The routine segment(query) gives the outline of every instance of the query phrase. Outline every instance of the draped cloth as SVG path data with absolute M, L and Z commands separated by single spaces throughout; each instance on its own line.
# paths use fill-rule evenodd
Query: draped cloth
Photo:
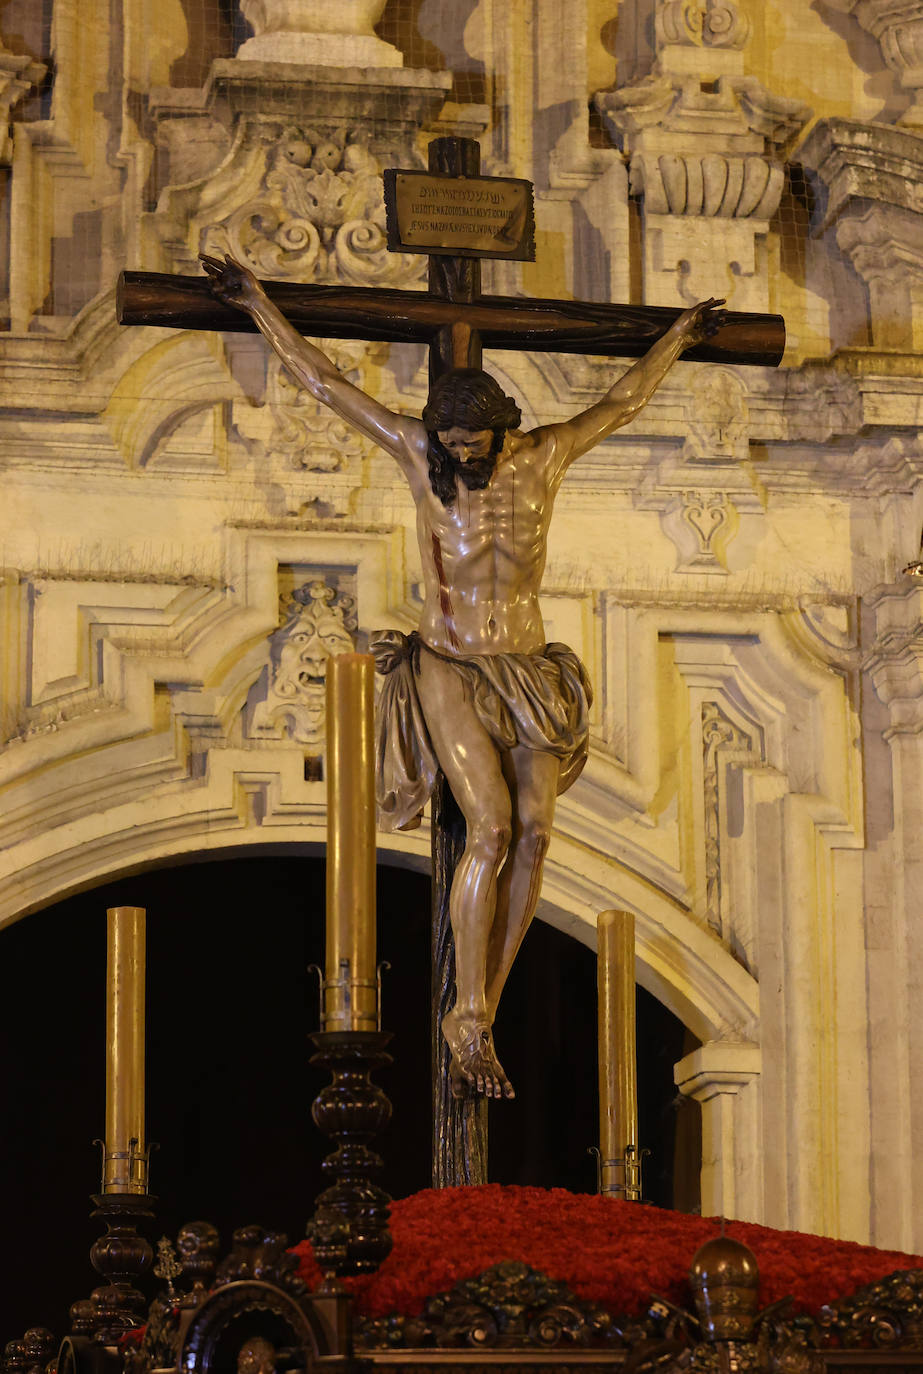
M 385 679 L 379 702 L 377 726 L 377 796 L 380 827 L 388 832 L 410 826 L 432 794 L 439 765 L 430 738 L 416 686 L 416 668 L 421 653 L 433 654 L 449 664 L 465 682 L 477 717 L 498 749 L 507 750 L 517 745 L 555 755 L 561 762 L 557 793 L 569 788 L 584 767 L 588 750 L 588 717 L 593 694 L 585 667 L 574 652 L 562 643 L 548 643 L 542 653 L 448 656 L 428 647 L 416 633 L 407 636 L 394 629 L 373 634 L 369 646 L 379 672 Z

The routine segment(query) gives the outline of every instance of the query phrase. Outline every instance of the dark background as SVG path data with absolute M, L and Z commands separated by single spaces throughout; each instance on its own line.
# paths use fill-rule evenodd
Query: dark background
M 310 1120 L 310 1105 L 326 1078 L 309 1064 L 308 1032 L 317 1029 L 317 983 L 306 966 L 323 962 L 324 860 L 259 856 L 189 864 L 133 875 L 61 902 L 0 933 L 0 1025 L 2 1029 L 0 1190 L 6 1263 L 0 1290 L 0 1346 L 38 1323 L 65 1335 L 68 1305 L 98 1285 L 86 1254 L 101 1225 L 89 1220 L 89 1195 L 99 1189 L 100 1151 L 92 1142 L 104 1131 L 106 908 L 115 905 L 144 906 L 147 918 L 147 1133 L 161 1147 L 153 1155 L 150 1187 L 159 1200 L 151 1241 L 201 1217 L 218 1225 L 226 1244 L 234 1227 L 254 1220 L 300 1239 L 322 1186 L 319 1165 L 329 1146 Z M 495 1030 L 500 1057 L 519 1094 L 515 1101 L 490 1104 L 490 1181 L 596 1191 L 595 1162 L 586 1151 L 598 1141 L 595 953 L 538 920 L 528 933 L 507 987 Z M 378 869 L 379 957 L 392 965 L 384 976 L 383 1027 L 393 1032 L 394 1065 L 376 1075 L 394 1105 L 393 1121 L 376 1145 L 385 1161 L 384 1188 L 398 1198 L 430 1184 L 429 953 L 429 876 L 383 865 Z M 697 1173 L 696 1107 L 677 1103 L 671 1066 L 696 1043 L 660 1002 L 638 989 L 640 1139 L 653 1152 L 645 1170 L 645 1196 L 656 1204 L 694 1210 Z

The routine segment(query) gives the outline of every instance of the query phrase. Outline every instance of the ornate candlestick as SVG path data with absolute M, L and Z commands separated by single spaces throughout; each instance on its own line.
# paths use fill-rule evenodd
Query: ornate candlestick
M 372 1272 L 390 1252 L 389 1197 L 373 1180 L 381 1173 L 382 1161 L 368 1143 L 390 1120 L 391 1103 L 370 1077 L 373 1070 L 392 1061 L 385 1050 L 391 1035 L 381 1031 L 379 1016 L 379 982 L 375 950 L 375 831 L 373 683 L 374 661 L 370 655 L 343 654 L 329 659 L 327 673 L 328 710 L 327 795 L 328 816 L 326 970 L 320 989 L 321 1031 L 311 1037 L 317 1049 L 310 1062 L 328 1069 L 332 1079 L 313 1102 L 314 1123 L 338 1145 L 321 1167 L 336 1181 L 319 1196 L 308 1234 L 330 1287 L 332 1276 Z
M 108 1194 L 136 1193 L 146 1195 L 148 1154 L 144 1146 L 145 1042 L 145 909 L 133 907 L 117 907 L 107 910 L 106 1099 L 106 1113 L 102 1192 Z
M 390 1121 L 391 1105 L 383 1090 L 369 1077 L 374 1070 L 393 1061 L 385 1049 L 391 1038 L 390 1032 L 319 1032 L 311 1037 L 317 1049 L 310 1062 L 330 1070 L 331 1081 L 318 1095 L 311 1110 L 315 1123 L 337 1146 L 322 1164 L 325 1175 L 336 1180 L 317 1199 L 314 1217 L 307 1230 L 315 1256 L 326 1277 L 373 1272 L 389 1254 L 393 1242 L 388 1227 L 390 1196 L 374 1182 L 384 1168 L 381 1158 L 368 1144 Z
M 376 885 L 374 735 L 374 660 L 371 655 L 349 654 L 333 655 L 327 662 L 327 724 L 326 790 L 327 796 L 326 972 L 322 990 L 322 1031 L 379 1031 L 376 962 Z
M 638 1149 L 637 1070 L 636 1061 L 635 972 L 634 915 L 626 911 L 608 910 L 598 916 L 598 1036 L 599 1058 L 600 1147 L 598 1153 L 598 1190 L 601 1194 L 637 1201 L 642 1197 L 641 1173 L 643 1156 L 648 1152 Z
M 103 1219 L 107 1231 L 91 1246 L 90 1257 L 94 1269 L 107 1281 L 93 1292 L 93 1341 L 105 1345 L 116 1345 L 122 1335 L 143 1323 L 147 1302 L 135 1281 L 149 1269 L 154 1255 L 149 1243 L 137 1230 L 138 1221 L 154 1218 L 153 1200 L 148 1193 L 150 1148 L 144 1145 L 145 943 L 145 912 L 143 908 L 117 907 L 108 909 L 106 1033 L 106 1120 L 100 1193 L 93 1196 L 93 1217 Z
M 116 1345 L 125 1333 L 143 1324 L 148 1304 L 144 1294 L 135 1286 L 138 1279 L 151 1268 L 153 1250 L 146 1238 L 138 1233 L 138 1222 L 154 1218 L 153 1198 L 143 1193 L 104 1193 L 92 1197 L 96 1208 L 90 1215 L 105 1222 L 107 1233 L 95 1241 L 90 1251 L 91 1264 L 106 1281 L 90 1295 L 96 1312 L 93 1340 L 104 1345 Z

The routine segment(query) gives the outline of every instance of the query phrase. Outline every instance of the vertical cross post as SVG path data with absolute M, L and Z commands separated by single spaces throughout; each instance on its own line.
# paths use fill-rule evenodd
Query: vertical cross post
M 455 987 L 455 955 L 449 913 L 449 896 L 456 867 L 465 846 L 466 825 L 445 778 L 440 774 L 432 801 L 432 1025 L 431 1029 L 433 1106 L 432 1180 L 434 1188 L 487 1182 L 487 1101 L 482 1097 L 454 1098 L 449 1088 L 449 1048 L 441 1031 L 442 1019 L 450 1009 Z M 480 296 L 481 268 L 479 259 L 433 254 L 429 255 L 429 293 L 455 303 L 472 303 Z M 452 367 L 481 367 L 482 351 L 479 333 L 461 322 L 441 327 L 429 347 L 430 386 Z M 480 147 L 474 139 L 443 137 L 430 142 L 428 170 L 432 173 L 456 176 L 478 176 L 480 169 Z

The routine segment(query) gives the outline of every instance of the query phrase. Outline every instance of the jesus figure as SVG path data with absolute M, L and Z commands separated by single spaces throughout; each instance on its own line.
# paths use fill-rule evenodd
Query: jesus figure
M 684 351 L 714 333 L 722 322 L 722 301 L 711 299 L 684 311 L 647 354 L 621 376 L 598 403 L 567 421 L 520 431 L 521 410 L 490 375 L 477 369 L 454 369 L 435 382 L 420 420 L 395 413 L 347 381 L 323 352 L 300 335 L 268 298 L 255 277 L 233 259 L 201 258 L 216 297 L 248 313 L 300 385 L 395 459 L 410 487 L 417 511 L 417 531 L 423 571 L 424 603 L 418 633 L 406 638 L 392 632 L 373 645 L 379 668 L 388 674 L 379 735 L 379 800 L 389 829 L 412 823 L 432 789 L 437 765 L 443 772 L 467 824 L 466 846 L 450 891 L 450 918 L 455 945 L 457 999 L 441 1025 L 450 1049 L 453 1093 L 511 1097 L 515 1094 L 495 1052 L 492 1029 L 501 992 L 538 902 L 544 857 L 550 838 L 556 796 L 576 778 L 586 758 L 591 690 L 582 664 L 564 644 L 546 644 L 539 599 L 554 497 L 570 464 L 636 415 Z

